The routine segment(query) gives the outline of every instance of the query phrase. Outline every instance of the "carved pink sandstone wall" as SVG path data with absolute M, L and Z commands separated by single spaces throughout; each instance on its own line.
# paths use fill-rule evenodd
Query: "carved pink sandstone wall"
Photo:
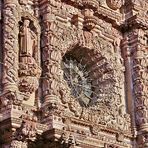
M 147 41 L 148 37 L 147 26 L 148 19 L 145 11 L 148 6 L 148 2 L 137 0 L 138 1 L 102 0 L 61 0 L 45 0 L 41 1 L 35 0 L 5 0 L 3 3 L 3 41 L 2 82 L 3 86 L 0 101 L 0 130 L 3 146 L 12 145 L 9 147 L 36 147 L 37 144 L 41 147 L 73 147 L 117 147 L 137 147 L 142 148 L 147 146 L 147 134 L 148 130 L 147 123 L 147 77 L 148 69 L 147 48 L 148 44 Z M 98 86 L 92 91 L 99 94 L 94 101 L 91 95 L 91 102 L 93 104 L 88 107 L 82 107 L 80 103 L 71 93 L 71 89 L 64 78 L 64 71 L 61 65 L 65 56 L 70 54 L 87 66 L 91 80 L 92 85 Z M 42 138 L 44 138 L 45 144 Z M 35 141 L 30 143 L 29 141 Z

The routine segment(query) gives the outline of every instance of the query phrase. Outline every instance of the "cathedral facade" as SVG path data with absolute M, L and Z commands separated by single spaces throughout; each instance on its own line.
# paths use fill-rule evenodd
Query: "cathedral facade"
M 1 42 L 0 51 L 0 148 L 148 148 L 148 10 L 148 0 L 0 0 L 1 15 L 0 16 L 0 44 Z

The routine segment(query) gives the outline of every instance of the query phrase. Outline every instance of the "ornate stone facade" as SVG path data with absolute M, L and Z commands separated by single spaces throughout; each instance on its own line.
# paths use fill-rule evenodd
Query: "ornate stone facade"
M 0 0 L 0 7 L 1 11 L 0 20 L 1 35 L 0 42 L 1 43 L 0 52 L 0 147 L 5 148 L 48 148 L 46 147 L 55 148 L 144 148 L 148 147 L 148 52 L 148 21 L 147 12 L 148 4 L 147 0 L 4 0 Z

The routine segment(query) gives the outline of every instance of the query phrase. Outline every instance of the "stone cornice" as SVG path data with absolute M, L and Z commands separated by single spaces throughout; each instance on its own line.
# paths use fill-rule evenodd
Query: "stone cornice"
M 91 0 L 64 0 L 60 3 L 66 3 L 68 5 L 70 5 L 74 7 L 79 9 L 80 11 L 86 9 L 92 9 L 94 12 L 94 16 L 99 17 L 97 18 L 102 18 L 106 21 L 108 22 L 112 22 L 113 24 L 113 26 L 119 27 L 122 22 L 122 14 L 118 11 L 116 11 L 106 6 L 101 5 L 97 0 L 89 1 Z M 48 8 L 49 5 L 53 5 L 55 2 L 55 1 L 43 0 L 45 1 L 40 1 L 40 7 L 44 6 L 45 8 L 45 3 Z M 59 3 L 61 2 L 57 2 Z
M 125 15 L 129 17 L 125 17 L 124 22 L 125 23 L 122 25 L 120 25 L 126 29 L 129 28 L 140 28 L 144 30 L 148 29 L 148 23 L 147 10 L 146 12 L 148 5 L 148 3 L 143 1 L 140 3 L 139 4 L 135 2 L 130 1 L 126 1 L 124 5 L 123 4 L 123 8 L 125 11 Z

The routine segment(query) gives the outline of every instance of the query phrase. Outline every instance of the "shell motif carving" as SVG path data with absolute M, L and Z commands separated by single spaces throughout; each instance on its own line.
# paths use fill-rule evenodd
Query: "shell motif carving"
M 106 0 L 106 2 L 109 8 L 114 9 L 112 10 L 116 10 L 120 8 L 122 4 L 122 0 Z

